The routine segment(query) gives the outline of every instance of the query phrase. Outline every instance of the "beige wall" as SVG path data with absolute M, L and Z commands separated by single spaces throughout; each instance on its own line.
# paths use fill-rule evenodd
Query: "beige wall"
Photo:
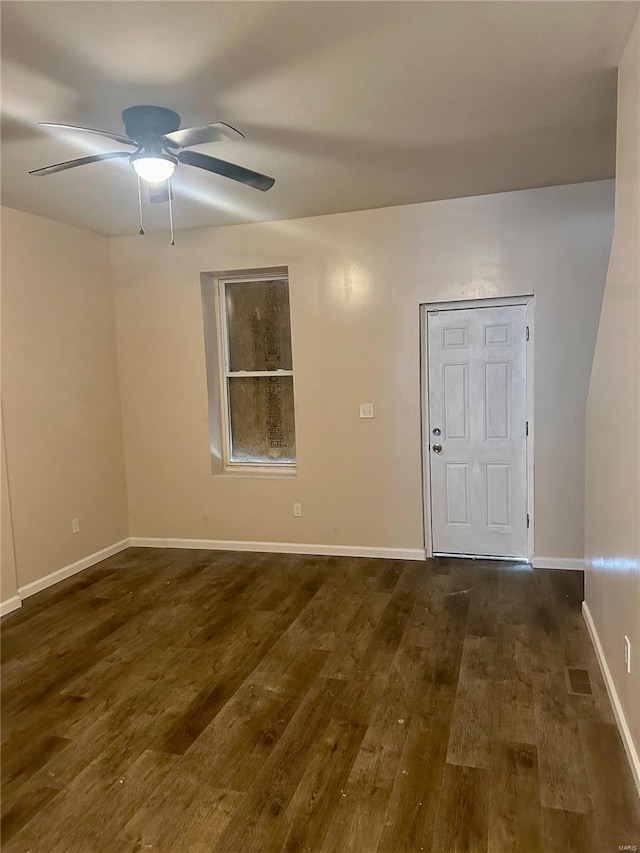
M 584 408 L 613 226 L 613 185 L 609 181 L 286 221 L 180 232 L 172 248 L 165 233 L 112 240 L 112 257 L 132 536 L 141 537 L 248 540 L 421 549 L 423 542 L 420 430 L 419 303 L 428 301 L 536 293 L 536 553 L 549 557 L 582 559 L 584 537 Z M 299 467 L 297 479 L 246 479 L 211 475 L 200 271 L 260 268 L 287 264 L 290 272 Z M 359 403 L 374 402 L 375 420 L 359 420 Z M 303 518 L 292 518 L 292 501 L 303 503 Z
M 17 582 L 9 490 L 5 448 L 4 421 L 0 404 L 0 603 L 3 605 L 8 602 L 11 609 L 16 606 L 18 584 Z M 0 366 L 2 355 L 2 349 L 0 345 Z M 2 300 L 2 294 L 0 289 L 0 307 Z M 1 340 L 1 321 L 0 323 L 0 342 Z M 1 368 L 0 370 L 0 386 L 1 384 Z
M 2 209 L 2 390 L 6 447 L 18 586 L 23 586 L 128 536 L 126 490 L 112 295 L 110 284 L 108 240 L 102 236 L 6 208 Z M 71 520 L 80 518 L 81 532 L 72 536 Z
M 4 440 L 4 427 L 0 423 L 0 459 L 1 467 L 0 471 L 1 479 L 0 506 L 0 602 L 6 602 L 16 596 L 18 587 L 16 571 L 8 481 Z
M 616 203 L 614 239 L 599 329 L 587 410 L 586 597 L 623 710 L 637 749 L 640 754 L 640 554 L 640 81 L 640 23 L 637 22 L 619 69 Z M 632 675 L 626 673 L 623 650 L 623 638 L 626 633 L 632 642 Z

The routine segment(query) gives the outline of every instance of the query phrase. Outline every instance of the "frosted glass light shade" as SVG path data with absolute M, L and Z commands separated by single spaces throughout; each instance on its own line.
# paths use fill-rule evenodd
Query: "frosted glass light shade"
M 150 183 L 157 183 L 168 180 L 172 175 L 175 169 L 175 164 L 169 159 L 161 157 L 145 156 L 140 156 L 133 160 L 133 167 L 137 174 L 144 180 Z

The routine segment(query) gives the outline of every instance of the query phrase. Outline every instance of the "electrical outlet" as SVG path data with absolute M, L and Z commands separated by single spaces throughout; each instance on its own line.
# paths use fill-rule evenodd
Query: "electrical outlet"
M 80 524 L 79 519 L 76 518 L 72 520 L 72 533 L 75 534 L 79 533 L 80 529 Z
M 371 403 L 361 403 L 360 406 L 360 417 L 365 419 L 374 418 L 374 405 Z
M 300 503 L 294 503 L 293 506 L 293 516 L 296 517 L 301 517 L 302 515 L 302 507 Z
M 624 639 L 625 647 L 624 651 L 625 661 L 627 673 L 631 674 L 631 644 L 628 637 L 625 634 Z

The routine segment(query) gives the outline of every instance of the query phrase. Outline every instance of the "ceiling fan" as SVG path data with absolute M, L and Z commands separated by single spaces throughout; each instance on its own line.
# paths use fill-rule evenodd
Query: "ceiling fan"
M 121 151 L 100 153 L 62 162 L 30 171 L 34 175 L 47 175 L 104 160 L 128 158 L 138 178 L 150 184 L 150 197 L 152 201 L 172 201 L 170 179 L 179 164 L 188 165 L 214 173 L 263 191 L 270 189 L 276 182 L 273 178 L 214 157 L 186 149 L 190 147 L 212 142 L 244 138 L 244 134 L 224 121 L 180 129 L 181 117 L 174 111 L 160 106 L 140 105 L 126 108 L 122 114 L 126 135 L 59 123 L 39 122 L 44 126 L 65 130 L 73 130 L 105 137 L 134 148 L 135 152 Z M 141 222 L 140 233 L 144 234 L 140 188 L 138 181 Z M 157 185 L 167 181 L 167 189 L 159 192 Z M 173 214 L 170 207 L 171 224 Z

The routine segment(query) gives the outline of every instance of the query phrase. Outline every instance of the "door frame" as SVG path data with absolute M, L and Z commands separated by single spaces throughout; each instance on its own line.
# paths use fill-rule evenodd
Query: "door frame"
M 421 422 L 422 486 L 425 558 L 433 557 L 433 548 L 431 502 L 431 469 L 430 436 L 428 418 L 429 396 L 429 379 L 428 316 L 430 312 L 524 305 L 526 322 L 529 333 L 526 346 L 526 419 L 528 423 L 528 432 L 526 446 L 527 508 L 529 523 L 527 534 L 527 559 L 530 564 L 534 557 L 534 537 L 535 523 L 534 500 L 534 458 L 535 436 L 534 411 L 534 314 L 535 296 L 531 295 L 420 303 L 420 361 L 421 395 L 420 417 Z M 460 555 L 473 558 L 475 555 Z

